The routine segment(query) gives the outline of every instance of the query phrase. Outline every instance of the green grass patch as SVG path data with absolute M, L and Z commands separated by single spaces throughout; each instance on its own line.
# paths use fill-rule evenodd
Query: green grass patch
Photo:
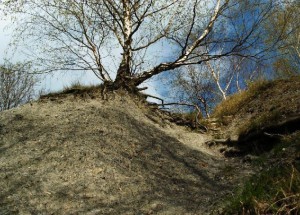
M 264 155 L 253 164 L 257 166 L 260 165 L 256 162 L 266 162 L 271 159 L 276 160 L 276 162 L 271 165 L 264 165 L 266 170 L 254 176 L 249 180 L 240 188 L 238 189 L 232 197 L 227 200 L 223 214 L 300 214 L 300 165 L 299 161 L 300 155 L 300 132 L 284 137 L 282 142 L 273 149 L 271 158 Z
M 300 211 L 300 174 L 298 169 L 291 165 L 282 166 L 271 169 L 262 173 L 258 176 L 252 178 L 239 190 L 235 196 L 231 198 L 223 214 L 274 214 L 278 213 L 287 214 L 291 213 L 296 214 Z

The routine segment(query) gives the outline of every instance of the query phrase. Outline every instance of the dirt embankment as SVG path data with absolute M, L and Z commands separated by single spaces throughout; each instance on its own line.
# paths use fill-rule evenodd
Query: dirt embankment
M 219 132 L 214 134 L 215 138 L 209 143 L 211 147 L 221 150 L 226 157 L 240 157 L 246 162 L 252 163 L 253 168 L 259 169 L 255 175 L 235 192 L 226 204 L 222 212 L 225 214 L 299 214 L 300 208 L 300 120 L 300 76 L 291 78 L 292 79 L 259 82 L 249 86 L 249 90 L 234 95 L 218 106 L 214 115 L 219 118 L 214 119 L 215 126 L 219 124 Z
M 0 214 L 205 214 L 217 209 L 215 205 L 238 184 L 239 180 L 250 173 L 245 167 L 225 159 L 217 153 L 207 148 L 204 144 L 211 136 L 193 133 L 186 129 L 167 122 L 158 116 L 154 115 L 155 120 L 147 118 L 152 111 L 126 95 L 117 95 L 106 101 L 90 98 L 74 98 L 69 94 L 63 98 L 47 99 L 0 113 Z
M 219 105 L 216 109 L 214 115 L 220 131 L 214 133 L 215 137 L 220 140 L 214 141 L 235 148 L 232 150 L 227 148 L 223 152 L 229 156 L 233 156 L 250 153 L 258 154 L 271 150 L 282 137 L 286 135 L 291 134 L 300 130 L 300 76 L 285 80 L 268 81 L 254 84 L 247 90 L 232 96 L 227 100 Z

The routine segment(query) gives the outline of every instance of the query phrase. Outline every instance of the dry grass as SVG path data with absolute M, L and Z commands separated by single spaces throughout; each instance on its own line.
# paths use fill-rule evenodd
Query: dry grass
M 279 125 L 290 119 L 300 117 L 300 76 L 299 76 L 288 79 L 271 81 L 265 81 L 254 83 L 247 90 L 232 96 L 227 100 L 218 105 L 213 114 L 213 115 L 218 121 L 221 126 L 222 132 L 225 134 L 224 139 L 229 137 L 235 139 L 239 136 L 244 136 L 251 132 L 256 132 L 268 127 Z M 229 116 L 231 120 L 227 120 Z
M 52 99 L 61 98 L 65 98 L 69 96 L 67 95 L 71 95 L 74 97 L 80 97 L 85 98 L 89 97 L 94 98 L 100 98 L 101 96 L 102 86 L 101 84 L 97 85 L 83 85 L 79 82 L 74 82 L 69 86 L 65 86 L 62 90 L 55 92 L 50 93 L 45 95 L 41 95 L 40 98 L 41 99 L 46 99 L 46 100 L 50 98 Z
M 97 85 L 85 85 L 81 84 L 78 80 L 77 82 L 72 82 L 70 86 L 65 86 L 61 92 L 56 92 L 59 93 L 66 93 L 73 90 L 87 91 L 91 91 L 92 90 L 101 88 L 102 86 L 101 84 Z
M 258 177 L 253 178 L 248 182 L 244 186 L 242 190 L 229 204 L 224 214 L 300 214 L 300 175 L 299 171 L 295 167 L 291 165 L 292 166 L 283 166 L 272 169 L 260 174 Z
M 277 123 L 282 117 L 281 118 L 281 113 L 278 111 L 270 111 L 272 112 L 263 113 L 257 117 L 252 119 L 245 123 L 241 125 L 238 129 L 238 133 L 241 135 L 245 135 L 252 131 L 252 132 Z
M 237 114 L 242 108 L 242 107 L 247 105 L 250 101 L 255 99 L 258 95 L 262 94 L 265 90 L 273 85 L 273 83 L 272 82 L 264 81 L 260 81 L 258 82 L 252 83 L 247 90 L 243 91 L 232 96 L 228 98 L 228 99 L 217 106 L 214 111 L 213 114 L 214 117 L 221 118 L 224 116 L 228 116 Z
M 246 90 L 236 94 L 230 97 L 225 101 L 218 105 L 214 111 L 213 116 L 219 118 L 232 115 L 242 117 L 247 114 L 260 115 L 267 112 L 278 111 L 284 114 L 292 114 L 300 112 L 300 95 L 299 91 L 300 81 L 300 75 L 287 80 L 265 81 L 261 81 L 250 84 L 249 88 Z

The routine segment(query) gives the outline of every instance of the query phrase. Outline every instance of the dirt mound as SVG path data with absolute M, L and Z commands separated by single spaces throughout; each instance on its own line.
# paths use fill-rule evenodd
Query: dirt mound
M 225 194 L 231 191 L 241 174 L 245 175 L 246 169 L 240 169 L 238 175 L 233 169 L 242 167 L 228 165 L 231 161 L 226 161 L 205 147 L 204 143 L 211 137 L 194 133 L 165 121 L 158 116 L 152 114 L 156 120 L 150 119 L 146 116 L 151 114 L 151 110 L 132 98 L 125 95 L 112 95 L 108 101 L 89 98 L 81 99 L 70 94 L 62 99 L 46 99 L 11 110 L 0 112 L 0 214 L 203 214 L 212 210 Z

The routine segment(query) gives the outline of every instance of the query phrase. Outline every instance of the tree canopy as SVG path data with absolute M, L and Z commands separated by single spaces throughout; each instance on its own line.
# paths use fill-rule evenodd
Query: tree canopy
M 3 2 L 5 13 L 12 15 L 17 23 L 14 38 L 28 48 L 27 53 L 39 71 L 46 72 L 61 70 L 80 70 L 93 71 L 98 78 L 113 89 L 123 88 L 132 90 L 148 79 L 163 72 L 173 70 L 182 66 L 200 64 L 223 57 L 229 57 L 234 55 L 256 59 L 263 58 L 263 53 L 273 45 L 261 46 L 263 42 L 261 27 L 276 5 L 277 1 L 273 0 L 173 0 L 76 0 L 72 1 L 64 0 L 18 0 L 12 1 L 8 0 Z M 159 58 L 160 53 L 168 51 L 169 58 Z M 161 50 L 162 47 L 169 50 Z
M 278 42 L 278 49 L 277 51 L 279 55 L 274 62 L 273 67 L 278 76 L 289 76 L 293 75 L 300 74 L 300 1 L 286 1 L 284 7 L 280 7 L 275 10 L 272 14 L 267 25 L 268 38 L 267 41 L 273 43 L 277 40 Z

